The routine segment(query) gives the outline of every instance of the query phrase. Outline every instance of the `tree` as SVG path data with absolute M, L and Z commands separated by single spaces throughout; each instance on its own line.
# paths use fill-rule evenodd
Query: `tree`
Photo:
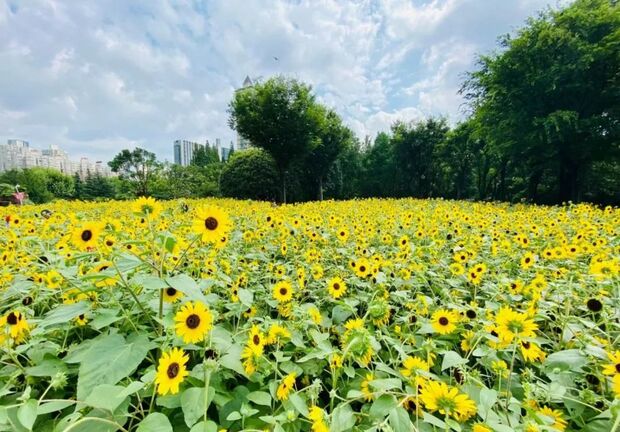
M 36 167 L 22 170 L 10 170 L 4 173 L 0 177 L 0 183 L 7 183 L 13 185 L 20 184 L 20 190 L 28 191 L 29 199 L 38 204 L 51 201 L 56 198 L 61 198 L 65 199 L 73 197 L 75 193 L 74 182 L 73 178 L 53 169 Z
M 392 127 L 392 138 L 399 176 L 399 192 L 407 196 L 426 197 L 431 196 L 435 190 L 434 180 L 437 171 L 436 160 L 436 150 L 445 139 L 449 129 L 444 118 L 430 118 L 414 123 L 396 122 Z
M 367 140 L 366 149 L 363 159 L 362 191 L 364 196 L 388 197 L 392 197 L 396 195 L 396 167 L 393 143 L 389 135 L 384 132 L 380 132 L 375 139 L 373 144 Z
M 204 147 L 200 147 L 194 152 L 191 164 L 197 166 L 201 167 L 205 167 L 211 164 L 220 162 L 218 152 L 217 154 L 217 149 L 206 146 Z
M 311 87 L 296 80 L 277 77 L 269 80 L 262 84 L 257 84 L 237 91 L 229 106 L 229 125 L 245 138 L 249 139 L 254 145 L 267 151 L 274 159 L 281 183 L 281 200 L 286 203 L 286 172 L 292 162 L 309 153 L 317 143 L 315 139 L 321 112 L 311 91 Z
M 306 168 L 312 178 L 316 181 L 318 188 L 318 199 L 323 201 L 323 183 L 333 164 L 353 137 L 353 133 L 342 124 L 342 120 L 334 111 L 330 110 L 319 109 L 320 113 L 320 123 L 316 134 L 314 147 L 305 158 Z
M 479 58 L 479 69 L 471 73 L 462 90 L 469 100 L 484 140 L 499 154 L 505 156 L 503 162 L 510 160 L 516 172 L 525 171 L 527 176 L 527 197 L 538 200 L 540 185 L 550 178 L 555 182 L 555 190 L 550 192 L 560 201 L 581 199 L 587 175 L 597 161 L 617 160 L 620 156 L 620 57 L 618 53 L 620 42 L 620 3 L 608 0 L 578 0 L 563 10 L 547 12 L 532 20 L 513 38 L 507 36 L 501 39 L 502 52 Z
M 278 194 L 278 186 L 279 176 L 275 162 L 268 152 L 259 148 L 252 148 L 236 152 L 223 167 L 220 179 L 220 189 L 223 196 L 242 199 L 275 200 Z
M 119 177 L 123 180 L 127 180 L 134 188 L 136 195 L 141 196 L 148 196 L 149 192 L 149 186 L 161 166 L 157 161 L 155 154 L 146 150 L 140 148 L 136 148 L 132 151 L 125 149 L 115 156 L 113 160 L 108 163 L 113 172 L 119 173 Z

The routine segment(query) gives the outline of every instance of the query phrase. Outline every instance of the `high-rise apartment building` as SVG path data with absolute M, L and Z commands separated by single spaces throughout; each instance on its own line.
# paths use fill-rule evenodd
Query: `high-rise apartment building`
M 237 147 L 239 150 L 243 150 L 251 146 L 251 142 L 247 139 L 242 136 L 237 131 Z M 247 76 L 243 82 L 242 87 L 235 91 L 238 92 L 248 89 L 254 86 L 254 82 L 249 78 L 251 77 Z
M 173 144 L 174 159 L 174 163 L 184 166 L 189 166 L 191 163 L 195 152 L 200 148 L 204 148 L 205 146 L 199 143 L 187 140 L 175 140 Z

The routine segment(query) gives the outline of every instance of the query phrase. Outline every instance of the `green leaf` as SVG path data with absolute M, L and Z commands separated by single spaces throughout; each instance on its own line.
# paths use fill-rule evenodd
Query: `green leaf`
M 208 399 L 205 404 L 205 387 L 194 387 L 185 390 L 181 396 L 181 407 L 183 411 L 185 422 L 188 427 L 191 427 L 203 416 L 214 396 L 215 392 L 214 388 L 209 387 L 208 392 Z
M 467 363 L 467 360 L 463 358 L 457 353 L 453 351 L 447 351 L 444 355 L 441 368 L 442 371 L 449 368 Z
M 495 390 L 484 388 L 480 392 L 480 402 L 478 408 L 480 416 L 485 420 L 495 404 L 497 400 L 498 392 Z
M 370 381 L 369 384 L 370 386 L 379 391 L 385 391 L 395 389 L 401 389 L 402 383 L 400 379 L 394 378 L 390 378 L 386 379 L 378 379 Z
M 567 350 L 559 351 L 549 355 L 544 362 L 543 365 L 547 370 L 557 368 L 564 370 L 578 371 L 587 363 L 587 359 L 578 349 L 571 349 Z
M 88 325 L 97 330 L 101 330 L 102 328 L 106 327 L 122 318 L 119 314 L 117 309 L 97 309 L 97 314 Z
M 80 315 L 85 314 L 89 309 L 89 303 L 82 301 L 71 304 L 62 304 L 47 313 L 42 321 L 38 325 L 33 334 L 37 333 L 47 327 L 58 324 L 66 324 Z
M 413 430 L 413 426 L 410 419 L 409 415 L 405 409 L 400 406 L 398 406 L 389 412 L 388 421 L 394 432 L 409 432 Z
M 248 307 L 252 306 L 253 302 L 253 293 L 246 289 L 244 289 L 240 288 L 242 289 L 238 289 L 238 296 L 240 301 L 243 305 Z
M 38 407 L 37 412 L 38 415 L 42 415 L 62 410 L 72 405 L 74 405 L 75 401 L 65 400 L 59 400 L 40 404 Z
M 202 421 L 198 423 L 191 428 L 190 432 L 216 432 L 218 431 L 217 424 L 212 421 L 208 420 L 207 422 Z
M 20 406 L 17 412 L 17 417 L 22 426 L 31 431 L 36 420 L 38 413 L 38 401 L 34 399 L 30 399 Z
M 388 394 L 384 394 L 374 401 L 370 409 L 369 414 L 371 418 L 378 419 L 382 419 L 386 417 L 392 409 L 393 409 L 397 406 L 397 402 L 394 396 Z
M 331 415 L 331 419 L 330 432 L 342 432 L 352 429 L 356 422 L 355 416 L 352 410 L 348 404 L 341 404 L 336 407 Z
M 139 423 L 137 430 L 137 432 L 172 432 L 173 430 L 172 426 L 167 416 L 163 415 L 165 414 L 155 412 L 150 414 Z
M 77 400 L 84 400 L 97 385 L 104 384 L 115 384 L 135 371 L 153 345 L 145 334 L 138 335 L 129 340 L 118 334 L 99 336 L 82 356 L 78 375 Z
M 258 405 L 269 406 L 271 406 L 271 403 L 272 399 L 269 393 L 262 391 L 256 391 L 252 392 L 247 395 L 247 399 L 254 403 Z
M 431 424 L 442 429 L 446 429 L 446 425 L 443 421 L 432 415 L 426 412 L 423 412 L 423 421 Z
M 226 420 L 230 421 L 234 421 L 238 420 L 242 418 L 241 414 L 237 411 L 232 411 L 226 418 Z
M 289 396 L 289 401 L 298 412 L 304 416 L 307 417 L 309 413 L 306 402 L 305 401 L 298 393 L 294 393 Z
M 102 384 L 95 387 L 89 394 L 84 402 L 91 407 L 98 408 L 112 412 L 114 412 L 117 407 L 120 406 L 127 396 L 123 392 L 125 387 L 107 384 Z
M 166 282 L 172 287 L 184 293 L 188 300 L 199 300 L 205 302 L 205 297 L 195 280 L 185 274 L 179 274 L 179 275 L 172 277 L 166 279 Z
M 26 368 L 26 371 L 29 376 L 38 377 L 51 377 L 55 376 L 59 372 L 66 372 L 67 368 L 66 364 L 60 360 L 56 358 L 52 357 L 46 355 L 46 358 L 38 365 L 31 367 Z

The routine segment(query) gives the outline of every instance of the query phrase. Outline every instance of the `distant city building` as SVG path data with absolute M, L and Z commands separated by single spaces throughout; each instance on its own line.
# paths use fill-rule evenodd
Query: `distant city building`
M 232 141 L 230 143 L 230 147 L 226 148 L 225 147 L 221 148 L 220 159 L 220 160 L 224 162 L 228 160 L 230 156 L 234 149 L 234 145 Z
M 85 178 L 89 174 L 99 174 L 106 177 L 114 175 L 109 167 L 101 161 L 91 163 L 88 158 L 83 158 L 78 162 L 71 161 L 68 153 L 59 148 L 57 145 L 50 145 L 49 148 L 42 150 L 31 148 L 29 142 L 17 139 L 8 139 L 6 145 L 0 144 L 0 172 L 7 171 L 13 169 L 24 169 L 37 167 L 54 169 L 68 175 L 72 175 L 77 172 L 80 177 Z
M 173 144 L 174 158 L 174 163 L 184 166 L 189 166 L 191 163 L 195 152 L 200 148 L 204 148 L 205 145 L 195 142 L 187 140 L 175 140 Z M 207 143 L 208 146 L 208 140 Z
M 251 146 L 251 142 L 247 139 L 243 137 L 237 131 L 237 149 L 242 150 L 246 149 Z M 236 92 L 239 92 L 252 87 L 254 86 L 254 82 L 251 80 L 249 76 L 246 76 L 245 80 L 243 82 L 242 87 L 236 90 Z

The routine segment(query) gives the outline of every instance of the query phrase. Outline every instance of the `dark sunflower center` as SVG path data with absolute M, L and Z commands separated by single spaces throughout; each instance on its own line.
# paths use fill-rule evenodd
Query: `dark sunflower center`
M 619 373 L 620 373 L 620 363 L 617 363 L 615 366 L 616 371 Z
M 187 317 L 186 322 L 187 327 L 191 329 L 195 329 L 199 326 L 200 322 L 200 317 L 196 314 L 192 314 Z
M 173 379 L 178 375 L 179 371 L 180 368 L 178 363 L 174 362 L 169 365 L 167 369 L 167 374 L 168 378 Z
M 103 266 L 98 270 L 101 272 L 106 270 L 110 267 L 109 266 L 105 265 Z
M 475 311 L 470 309 L 466 313 L 467 317 L 471 319 L 474 319 L 476 316 L 477 315 Z
M 531 346 L 529 342 L 525 341 L 523 341 L 522 344 L 523 348 L 527 349 L 526 350 L 530 348 L 530 346 Z
M 282 296 L 286 295 L 288 291 L 287 288 L 283 287 L 282 286 L 279 291 Z
M 177 292 L 177 290 L 176 289 L 172 287 L 168 287 L 166 290 L 166 294 L 169 296 L 174 296 Z
M 218 226 L 218 222 L 216 218 L 209 216 L 211 217 L 206 218 L 204 224 L 205 222 L 205 227 L 209 230 L 215 230 Z
M 362 265 L 362 266 L 359 267 L 359 268 L 361 272 L 365 272 L 366 268 L 366 267 Z
M 337 291 L 341 288 L 340 287 L 339 282 L 338 284 L 337 282 L 333 284 L 333 289 Z
M 91 240 L 93 236 L 93 234 L 91 230 L 84 230 L 81 234 L 81 239 L 85 242 L 87 242 Z
M 7 323 L 11 325 L 16 325 L 18 321 L 17 315 L 13 312 L 11 312 L 7 317 Z
M 602 308 L 602 303 L 597 299 L 590 299 L 587 301 L 587 305 L 588 309 L 594 312 L 599 312 Z
M 449 324 L 449 321 L 447 317 L 440 317 L 439 320 L 438 319 L 440 325 L 445 326 Z
M 259 345 L 260 343 L 260 336 L 258 335 L 254 335 L 252 340 L 255 345 Z

